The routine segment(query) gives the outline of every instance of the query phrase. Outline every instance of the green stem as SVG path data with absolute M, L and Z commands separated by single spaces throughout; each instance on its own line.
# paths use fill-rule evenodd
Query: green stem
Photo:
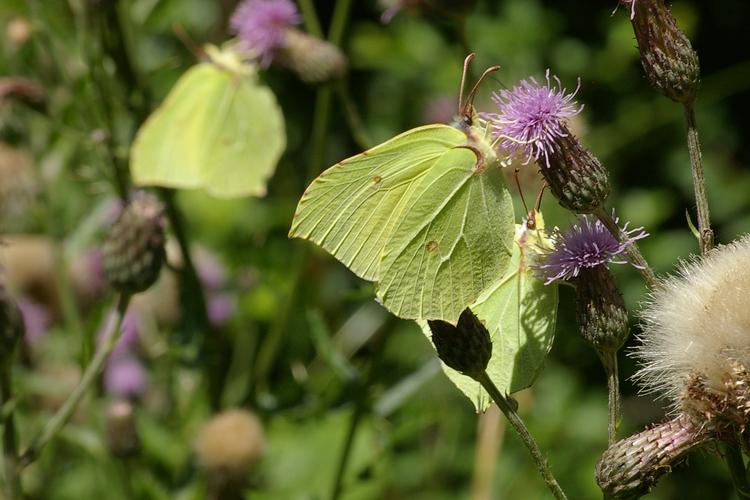
M 8 353 L 7 358 L 3 359 L 0 368 L 0 409 L 2 409 L 3 439 L 3 463 L 5 483 L 5 495 L 8 500 L 15 500 L 21 497 L 21 486 L 18 471 L 18 451 L 14 411 L 12 397 L 12 353 Z
M 111 352 L 119 339 L 122 321 L 130 300 L 130 294 L 120 294 L 116 300 L 115 319 L 109 323 L 109 327 L 102 337 L 100 346 L 75 388 L 62 405 L 47 423 L 41 433 L 33 440 L 31 444 L 21 456 L 18 465 L 18 470 L 21 470 L 37 459 L 41 451 L 59 432 L 66 424 L 74 412 L 78 405 L 101 371 Z
M 627 252 L 631 262 L 641 274 L 649 287 L 653 289 L 659 286 L 657 277 L 641 253 L 637 243 L 633 242 L 628 245 Z M 622 241 L 625 237 L 610 213 L 606 211 L 602 206 L 593 213 L 619 241 Z
M 349 90 L 348 82 L 345 77 L 335 83 L 336 94 L 340 102 L 351 133 L 352 137 L 360 149 L 366 150 L 372 147 L 372 143 L 356 105 L 352 99 Z
M 698 228 L 700 237 L 699 242 L 701 254 L 705 254 L 713 248 L 714 242 L 714 234 L 710 224 L 710 215 L 706 192 L 702 161 L 702 157 L 694 109 L 692 103 L 684 105 L 684 113 L 687 132 L 687 137 L 688 147 L 691 163 L 696 205 Z
M 337 0 L 334 9 L 330 28 L 328 34 L 328 41 L 334 45 L 340 47 L 343 40 L 343 35 L 345 31 L 351 8 L 352 0 Z
M 179 270 L 180 278 L 180 296 L 183 313 L 183 325 L 189 330 L 196 330 L 200 332 L 203 345 L 202 354 L 205 360 L 205 381 L 211 407 L 215 410 L 220 408 L 221 402 L 228 366 L 225 362 L 228 347 L 226 339 L 222 333 L 212 328 L 208 318 L 207 306 L 203 288 L 197 273 L 192 256 L 184 218 L 174 198 L 175 192 L 170 189 L 160 188 L 161 199 L 165 202 L 166 213 L 171 228 L 179 247 L 182 258 L 182 265 Z
M 394 318 L 392 317 L 379 328 L 380 333 L 372 341 L 373 356 L 363 380 L 358 377 L 353 378 L 356 393 L 354 407 L 340 455 L 331 496 L 331 500 L 337 500 L 341 497 L 346 469 L 353 447 L 358 427 L 369 407 L 369 390 L 383 358 L 384 345 L 388 338 L 394 323 Z
M 600 352 L 599 355 L 607 377 L 608 395 L 608 446 L 614 444 L 617 440 L 617 429 L 619 424 L 621 403 L 619 388 L 619 380 L 617 352 Z
M 314 7 L 312 0 L 299 0 L 297 2 L 301 12 L 306 30 L 312 35 L 319 38 L 323 38 L 324 34 Z
M 342 449 L 337 468 L 332 492 L 331 496 L 331 500 L 339 500 L 343 489 L 343 481 L 346 470 L 346 466 L 348 462 L 352 450 L 357 429 L 365 410 L 364 397 L 358 397 L 353 410 Z M 364 392 L 364 388 L 359 388 L 360 392 Z
M 750 485 L 748 482 L 744 461 L 740 447 L 736 440 L 725 444 L 725 458 L 736 490 L 740 498 L 750 498 Z
M 567 498 L 554 476 L 544 456 L 535 440 L 526 427 L 523 421 L 517 413 L 514 405 L 502 394 L 494 383 L 484 370 L 478 379 L 483 388 L 488 392 L 490 396 L 504 414 L 518 434 L 530 453 L 541 475 L 549 489 L 556 499 L 561 500 L 567 500 Z

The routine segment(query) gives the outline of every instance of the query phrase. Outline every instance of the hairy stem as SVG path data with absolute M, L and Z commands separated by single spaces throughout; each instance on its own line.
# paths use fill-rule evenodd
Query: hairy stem
M 21 485 L 17 467 L 18 463 L 18 451 L 14 411 L 12 397 L 12 365 L 11 356 L 9 355 L 2 360 L 0 368 L 0 411 L 2 411 L 3 441 L 3 462 L 5 485 L 5 495 L 8 500 L 15 500 L 21 498 Z
M 482 386 L 489 394 L 493 400 L 509 421 L 529 451 L 541 475 L 549 489 L 556 499 L 561 500 L 567 500 L 567 498 L 554 476 L 543 454 L 535 440 L 526 427 L 523 421 L 517 413 L 515 407 L 499 390 L 484 370 L 478 380 Z
M 631 242 L 628 246 L 627 250 L 628 256 L 631 262 L 639 271 L 650 288 L 655 288 L 659 285 L 655 274 L 641 253 L 637 243 Z M 601 207 L 593 213 L 620 242 L 625 238 L 621 230 L 613 218 L 611 214 Z
M 692 103 L 684 105 L 684 112 L 687 135 L 688 148 L 691 162 L 692 174 L 695 196 L 699 236 L 700 236 L 699 242 L 701 254 L 705 254 L 713 248 L 714 242 L 714 234 L 710 224 L 710 215 L 706 192 L 702 161 L 702 157 L 694 110 Z
M 65 426 L 86 393 L 102 370 L 111 352 L 119 339 L 122 321 L 130 300 L 130 294 L 120 294 L 116 300 L 115 317 L 102 337 L 100 346 L 73 391 L 45 426 L 40 435 L 35 438 L 21 456 L 17 467 L 20 471 L 37 459 L 41 451 L 59 432 Z
M 610 446 L 617 441 L 617 429 L 619 424 L 621 403 L 619 388 L 619 380 L 617 352 L 600 352 L 599 355 L 607 377 L 608 395 L 608 445 Z

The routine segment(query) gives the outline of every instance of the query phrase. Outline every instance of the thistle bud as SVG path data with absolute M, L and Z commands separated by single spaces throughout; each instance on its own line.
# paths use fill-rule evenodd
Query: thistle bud
M 603 205 L 610 191 L 608 173 L 595 156 L 581 144 L 579 140 L 566 130 L 566 135 L 559 138 L 556 144 L 556 148 L 551 151 L 548 157 L 548 166 L 540 170 L 552 193 L 563 207 L 576 213 L 591 213 Z
M 324 82 L 339 78 L 346 72 L 347 60 L 341 51 L 334 45 L 295 29 L 290 29 L 286 32 L 284 44 L 277 51 L 274 62 L 294 72 L 306 83 L 315 84 Z
M 632 22 L 640 53 L 642 66 L 649 81 L 658 91 L 674 101 L 684 104 L 692 104 L 699 86 L 700 69 L 698 57 L 687 37 L 678 27 L 675 17 L 662 0 L 640 0 L 634 7 Z M 626 4 L 632 4 L 635 0 L 625 1 Z
M 689 451 L 705 443 L 710 439 L 710 435 L 705 428 L 694 425 L 687 416 L 681 415 L 673 420 L 663 423 L 617 442 L 610 446 L 603 454 L 596 467 L 596 479 L 606 498 L 619 499 L 639 497 L 649 491 L 662 475 L 669 472 L 671 468 L 681 462 Z
M 576 287 L 576 319 L 582 335 L 599 353 L 613 353 L 619 350 L 629 335 L 628 315 L 623 298 L 618 289 L 613 276 L 605 264 L 596 267 L 582 269 L 575 283 Z
M 492 344 L 489 333 L 486 328 L 472 312 L 468 307 L 461 314 L 456 326 L 446 322 L 437 320 L 429 320 L 428 324 L 432 333 L 432 340 L 440 359 L 448 366 L 476 380 L 480 378 L 487 366 L 492 354 Z
M 121 292 L 134 293 L 142 291 L 150 287 L 158 278 L 165 255 L 164 244 L 165 240 L 164 227 L 163 206 L 154 196 L 144 192 L 137 192 L 112 227 L 103 249 L 103 261 L 105 273 L 112 287 Z
M 125 401 L 115 401 L 108 409 L 106 415 L 106 440 L 109 448 L 113 455 L 119 457 L 123 457 L 130 456 L 138 450 L 139 446 L 139 441 L 135 423 L 135 417 L 133 405 L 129 402 Z

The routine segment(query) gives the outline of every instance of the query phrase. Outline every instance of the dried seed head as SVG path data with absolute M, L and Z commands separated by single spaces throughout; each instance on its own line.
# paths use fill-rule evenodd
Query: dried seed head
M 472 312 L 468 307 L 461 314 L 456 326 L 446 322 L 437 320 L 428 321 L 429 326 L 432 333 L 432 339 L 439 357 L 447 366 L 475 379 L 479 379 L 486 369 L 492 354 L 492 344 L 489 333 L 486 328 Z
M 689 417 L 682 415 L 672 420 L 658 425 L 615 443 L 606 450 L 596 466 L 596 479 L 606 498 L 619 499 L 637 498 L 647 493 L 660 477 L 683 460 L 689 451 L 706 443 L 712 437 L 707 429 L 696 426 Z
M 103 249 L 103 261 L 105 273 L 111 286 L 120 292 L 133 293 L 142 291 L 150 287 L 158 278 L 165 255 L 164 244 L 165 240 L 163 206 L 154 196 L 145 192 L 137 192 L 112 227 Z
M 634 353 L 642 365 L 636 376 L 644 392 L 657 394 L 668 399 L 675 413 L 687 412 L 703 416 L 709 420 L 717 418 L 732 421 L 736 416 L 745 414 L 744 388 L 747 384 L 746 370 L 750 365 L 750 308 L 747 303 L 750 292 L 750 236 L 746 236 L 736 242 L 716 248 L 704 257 L 683 264 L 678 274 L 667 279 L 654 291 L 642 314 L 644 330 L 639 337 L 641 344 Z M 725 417 L 715 417 L 715 413 L 724 413 Z

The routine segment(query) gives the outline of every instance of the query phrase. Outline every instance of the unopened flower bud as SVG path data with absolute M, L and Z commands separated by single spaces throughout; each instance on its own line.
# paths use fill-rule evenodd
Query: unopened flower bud
M 626 340 L 629 333 L 628 316 L 623 298 L 618 289 L 613 276 L 605 264 L 589 268 L 583 268 L 575 281 L 576 291 L 576 319 L 582 335 L 599 353 L 613 353 L 619 350 Z
M 277 50 L 274 60 L 275 63 L 296 73 L 304 82 L 313 84 L 325 82 L 341 77 L 346 71 L 347 61 L 344 55 L 335 45 L 295 29 L 287 29 L 285 36 L 285 41 Z
M 556 140 L 556 148 L 551 151 L 548 157 L 548 166 L 540 169 L 551 191 L 562 206 L 576 213 L 591 213 L 603 205 L 610 191 L 608 174 L 597 158 L 575 137 L 567 130 L 566 135 Z
M 707 442 L 710 438 L 710 434 L 705 428 L 694 425 L 688 417 L 681 415 L 673 420 L 663 423 L 617 442 L 610 446 L 601 457 L 596 467 L 596 479 L 606 498 L 618 499 L 635 498 L 647 493 L 659 478 L 684 459 L 689 451 Z
M 474 379 L 479 379 L 486 369 L 492 354 L 492 344 L 488 330 L 472 312 L 468 307 L 461 314 L 456 326 L 446 322 L 437 320 L 428 321 L 429 326 L 432 333 L 432 340 L 440 359 L 448 366 Z
M 698 90 L 700 74 L 699 59 L 689 40 L 677 25 L 675 17 L 662 0 L 639 0 L 634 7 L 632 22 L 641 57 L 641 62 L 647 77 L 652 85 L 660 92 L 674 101 L 685 104 L 691 104 Z M 629 5 L 636 0 L 624 1 Z
M 165 239 L 164 228 L 163 205 L 152 195 L 145 192 L 137 192 L 112 227 L 103 249 L 103 261 L 105 273 L 112 287 L 121 292 L 134 293 L 142 291 L 150 287 L 158 278 L 165 255 L 164 245 Z
M 139 441 L 135 421 L 135 415 L 133 405 L 127 401 L 116 401 L 107 409 L 106 420 L 106 440 L 109 448 L 113 455 L 119 457 L 125 457 L 131 455 L 137 451 L 139 447 Z

